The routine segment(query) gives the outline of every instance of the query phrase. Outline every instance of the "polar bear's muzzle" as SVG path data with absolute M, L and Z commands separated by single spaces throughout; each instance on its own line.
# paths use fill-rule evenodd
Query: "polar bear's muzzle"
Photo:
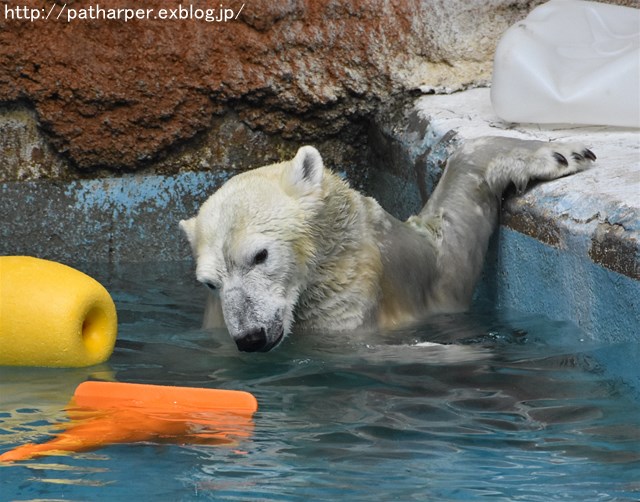
M 267 352 L 274 348 L 282 341 L 285 331 L 284 326 L 283 307 L 266 294 L 249 295 L 244 287 L 233 287 L 228 289 L 223 289 L 221 296 L 224 319 L 230 334 L 237 346 L 238 350 L 245 352 Z
M 282 339 L 284 334 L 284 330 L 281 327 L 279 332 L 271 342 L 264 327 L 250 330 L 238 336 L 234 337 L 238 350 L 245 352 L 267 352 L 279 344 Z

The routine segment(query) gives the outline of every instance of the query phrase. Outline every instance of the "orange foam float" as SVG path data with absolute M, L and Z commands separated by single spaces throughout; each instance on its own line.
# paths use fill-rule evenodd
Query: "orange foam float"
M 66 410 L 71 422 L 62 425 L 66 429 L 48 442 L 37 444 L 25 444 L 0 455 L 0 462 L 11 462 L 30 459 L 43 456 L 95 450 L 110 444 L 143 442 L 212 445 L 232 445 L 251 435 L 253 428 L 252 416 L 257 410 L 257 401 L 253 395 L 243 391 L 165 386 L 111 382 L 88 381 L 78 386 Z

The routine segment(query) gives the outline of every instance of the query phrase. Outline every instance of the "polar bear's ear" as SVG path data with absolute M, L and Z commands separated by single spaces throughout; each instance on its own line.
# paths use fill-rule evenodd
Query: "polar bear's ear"
M 196 216 L 186 220 L 182 220 L 178 223 L 180 227 L 185 234 L 192 248 L 195 252 L 195 244 L 196 222 Z
M 298 151 L 296 155 L 285 169 L 282 175 L 282 183 L 286 191 L 292 195 L 297 196 L 305 196 L 318 193 L 322 183 L 324 168 L 322 159 L 318 150 L 311 146 L 303 146 Z

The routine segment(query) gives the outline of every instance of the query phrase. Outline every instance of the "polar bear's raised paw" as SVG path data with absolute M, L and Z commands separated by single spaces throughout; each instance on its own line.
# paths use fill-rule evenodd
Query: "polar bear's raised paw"
M 552 143 L 536 141 L 525 141 L 508 138 L 484 138 L 473 143 L 470 148 L 482 147 L 486 157 L 493 158 L 487 163 L 484 177 L 494 193 L 500 196 L 509 183 L 513 183 L 519 192 L 524 191 L 530 180 L 551 180 L 588 169 L 596 159 L 595 154 L 581 143 Z M 460 158 L 463 164 L 467 164 L 464 149 Z
M 551 151 L 551 155 L 560 166 L 563 171 L 561 175 L 569 174 L 581 171 L 589 167 L 592 162 L 596 161 L 597 157 L 592 151 L 580 144 L 570 143 L 560 144 L 547 145 Z M 550 179 L 556 176 L 552 176 L 544 179 Z M 544 146 L 541 150 L 545 148 Z
M 590 150 L 586 148 L 580 153 L 573 152 L 570 157 L 577 162 L 581 162 L 587 159 L 594 162 L 597 158 L 594 153 Z M 558 152 L 554 152 L 553 156 L 559 163 L 565 167 L 569 167 L 569 163 L 566 157 L 562 154 Z

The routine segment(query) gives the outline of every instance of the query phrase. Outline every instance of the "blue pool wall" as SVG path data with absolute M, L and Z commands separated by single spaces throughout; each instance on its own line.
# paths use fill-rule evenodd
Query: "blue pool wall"
M 4 215 L 0 245 L 0 254 L 23 254 L 72 263 L 92 262 L 99 263 L 176 261 L 190 259 L 190 250 L 178 226 L 178 220 L 193 215 L 202 202 L 229 177 L 229 172 L 189 172 L 174 176 L 138 175 L 66 182 L 38 181 L 5 183 L 0 185 L 0 214 Z

